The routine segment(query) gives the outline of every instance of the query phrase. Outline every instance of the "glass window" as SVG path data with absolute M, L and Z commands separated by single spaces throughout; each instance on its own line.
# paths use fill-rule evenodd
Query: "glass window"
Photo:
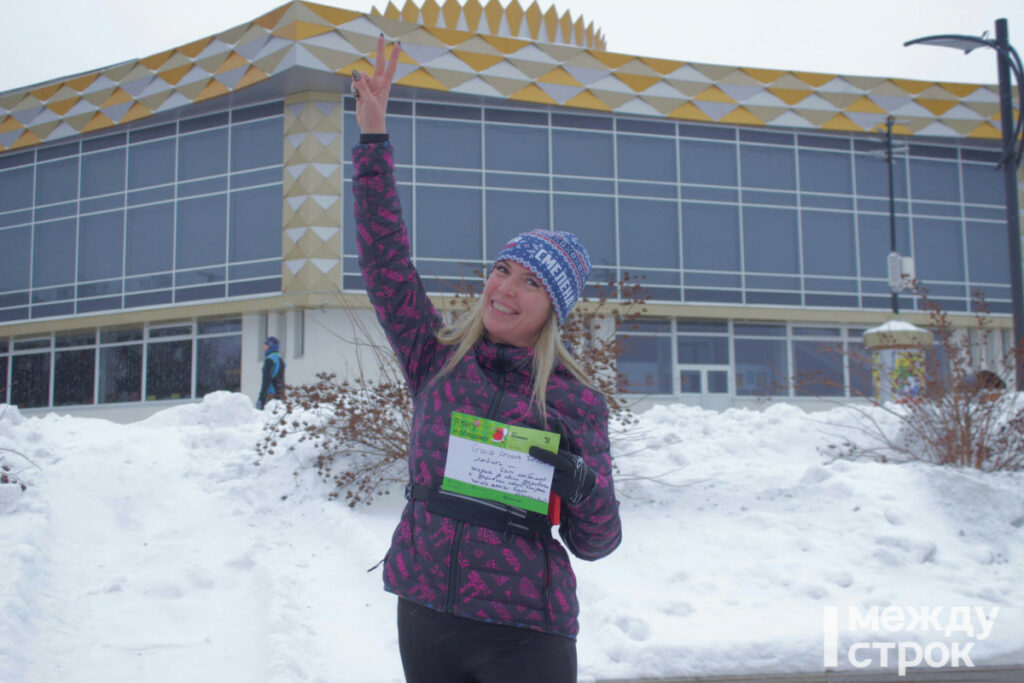
M 73 282 L 75 278 L 75 268 L 76 236 L 74 219 L 36 224 L 34 231 L 33 256 L 33 287 L 43 287 Z
M 281 256 L 282 204 L 280 184 L 265 187 L 233 192 L 230 196 L 230 245 L 229 260 L 234 261 L 251 260 Z
M 934 160 L 916 159 L 910 159 L 910 166 L 911 185 L 914 198 L 956 202 L 960 200 L 958 165 L 954 163 Z
M 126 264 L 125 269 L 127 275 L 131 275 L 170 270 L 172 266 L 173 246 L 173 224 L 174 206 L 171 202 L 132 208 L 127 211 Z
M 611 134 L 568 130 L 552 130 L 552 153 L 554 173 L 568 175 L 614 177 L 614 160 Z
M 0 230 L 0 252 L 3 256 L 4 265 L 0 269 L 0 291 L 14 291 L 29 288 L 29 279 L 31 259 L 30 249 L 31 241 L 31 227 L 23 227 Z
M 175 151 L 175 141 L 172 137 L 143 144 L 132 145 L 129 149 L 128 188 L 132 189 L 170 183 L 174 180 Z
M 676 202 L 656 201 L 648 201 L 636 199 L 619 199 L 619 227 L 620 259 L 623 266 L 635 267 L 640 266 L 667 268 L 679 268 L 679 234 Z
M 676 169 L 675 149 L 672 138 L 662 138 L 626 135 L 618 135 L 617 139 L 618 149 L 618 177 L 671 182 L 676 180 Z
M 228 132 L 227 128 L 222 128 L 188 135 L 184 135 L 179 138 L 178 153 L 178 178 L 184 180 L 226 173 L 228 162 Z
M 850 396 L 867 397 L 874 397 L 873 362 L 872 353 L 865 348 L 859 341 L 849 341 L 847 347 Z M 851 335 L 855 331 L 851 330 Z
M 919 218 L 914 220 L 914 246 L 915 268 L 917 277 L 923 280 L 956 281 L 964 281 L 964 260 L 961 222 Z
M 785 340 L 751 339 L 736 338 L 734 342 L 736 393 L 741 396 L 782 395 L 788 393 L 787 385 L 788 369 Z
M 451 121 L 432 119 L 419 119 L 415 121 L 416 129 L 416 164 L 426 166 L 443 166 L 476 169 L 481 168 L 481 132 L 479 122 Z
M 33 204 L 33 175 L 34 171 L 33 166 L 29 166 L 0 172 L 0 212 L 29 207 Z
M 110 403 L 134 401 L 140 400 L 141 389 L 142 344 L 100 348 L 99 399 L 100 403 Z
M 682 370 L 680 373 L 680 393 L 685 394 L 698 394 L 702 392 L 701 370 Z
M 237 171 L 268 166 L 283 165 L 283 123 L 280 117 L 233 125 L 231 132 L 231 171 Z
M 1005 188 L 1002 171 L 991 165 L 962 164 L 965 201 L 969 203 L 976 203 L 996 205 L 1001 207 L 1005 205 Z
M 7 379 L 8 357 L 3 355 L 0 359 L 0 403 L 8 403 L 7 388 Z
M 499 170 L 544 173 L 548 173 L 548 153 L 547 130 L 540 128 L 521 126 L 506 126 L 486 125 L 485 129 L 486 155 L 486 168 L 490 170 Z
M 737 157 L 735 144 L 720 143 L 685 139 L 680 141 L 680 162 L 681 180 L 685 183 L 737 186 Z
M 85 281 L 121 277 L 122 273 L 122 259 L 124 236 L 124 210 L 119 211 L 81 216 L 79 220 L 78 275 L 79 281 Z
M 197 378 L 196 397 L 201 397 L 213 391 L 221 390 L 238 392 L 240 388 L 241 348 L 241 336 L 227 336 L 223 337 L 200 338 L 197 341 Z
M 178 201 L 175 247 L 176 251 L 176 268 L 181 269 L 221 263 L 225 262 L 227 219 L 227 196 L 222 194 Z
M 593 265 L 615 265 L 614 199 L 607 197 L 555 194 L 554 199 L 554 229 L 571 232 L 577 235 L 588 250 Z
M 678 335 L 677 340 L 678 363 L 687 364 L 720 364 L 727 365 L 729 362 L 727 337 L 698 336 L 694 335 Z
M 853 194 L 851 160 L 850 155 L 813 150 L 801 149 L 799 153 L 800 171 L 800 186 L 802 191 L 821 192 L 845 194 Z
M 189 398 L 191 394 L 192 356 L 192 341 L 188 339 L 168 342 L 150 343 L 147 347 L 146 390 L 146 400 L 155 400 Z
M 650 337 L 627 335 L 619 338 L 623 351 L 617 361 L 617 370 L 620 375 L 619 390 L 628 393 L 651 394 L 672 394 L 672 378 L 671 337 Z
M 867 196 L 889 197 L 888 162 L 882 158 L 858 153 L 855 157 L 855 170 L 858 195 Z M 893 174 L 894 196 L 898 198 L 906 198 L 907 194 L 906 167 L 905 157 L 894 155 L 893 162 Z
M 416 191 L 416 257 L 483 259 L 481 227 L 482 207 L 482 195 L 481 190 L 462 188 L 419 186 Z
M 198 322 L 198 333 L 202 335 L 207 334 L 214 334 L 228 332 L 241 332 L 241 318 L 218 319 L 200 319 Z
M 55 355 L 53 402 L 55 406 L 93 403 L 95 368 L 95 348 L 64 351 L 58 351 Z
M 50 365 L 50 352 L 45 353 L 17 355 L 11 356 L 11 403 L 21 408 L 41 407 L 49 404 Z
M 967 233 L 968 264 L 971 280 L 976 282 L 1009 283 L 1009 258 L 1007 257 L 1008 245 L 1006 226 L 994 223 L 967 222 Z
M 48 163 L 41 163 L 37 165 L 35 187 L 35 200 L 38 205 L 75 200 L 78 195 L 78 156 Z
M 682 207 L 683 241 L 683 257 L 685 269 L 700 269 L 734 271 L 740 271 L 739 213 L 736 206 L 683 202 Z
M 843 367 L 842 344 L 817 341 L 793 341 L 794 389 L 797 395 L 812 396 L 841 396 L 845 394 Z
M 743 211 L 744 255 L 746 270 L 756 272 L 779 273 L 799 273 L 797 214 L 794 210 L 753 207 L 746 207 Z
M 522 232 L 536 228 L 547 229 L 552 225 L 549 216 L 549 196 L 545 193 L 486 190 L 486 215 L 487 253 L 484 257 L 492 257 L 513 237 Z
M 887 257 L 890 252 L 890 222 L 888 216 L 860 214 L 858 220 L 861 274 L 865 277 L 887 278 Z M 904 256 L 910 255 L 909 224 L 906 217 L 897 216 L 895 220 L 897 251 Z
M 728 371 L 724 370 L 707 370 L 707 389 L 708 393 L 719 394 L 724 394 L 729 392 L 728 383 Z
M 804 272 L 808 274 L 856 276 L 856 251 L 854 217 L 849 213 L 814 211 L 803 211 L 802 216 L 802 225 Z
M 795 189 L 795 165 L 794 150 L 790 148 L 782 148 L 748 145 L 744 144 L 740 146 L 741 156 L 742 182 L 744 187 L 790 190 Z
M 124 148 L 119 148 L 99 153 L 82 156 L 81 183 L 81 193 L 83 197 L 87 197 L 120 192 L 125 189 L 125 166 L 126 152 Z

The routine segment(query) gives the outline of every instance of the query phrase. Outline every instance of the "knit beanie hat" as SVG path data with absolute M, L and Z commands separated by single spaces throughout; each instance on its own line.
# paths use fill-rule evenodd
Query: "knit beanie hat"
M 540 279 L 552 302 L 559 324 L 563 323 L 576 303 L 591 272 L 591 260 L 586 250 L 574 233 L 536 229 L 519 235 L 511 240 L 496 257 L 495 263 L 504 260 L 513 261 L 530 270 Z
M 279 340 L 275 337 L 271 336 L 266 339 L 264 343 L 268 346 L 267 352 L 279 351 Z

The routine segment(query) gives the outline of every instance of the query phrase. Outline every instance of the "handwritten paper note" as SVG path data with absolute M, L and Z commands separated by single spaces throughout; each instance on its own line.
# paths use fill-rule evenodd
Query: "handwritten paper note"
M 559 440 L 558 434 L 498 422 L 453 411 L 445 471 L 441 489 L 498 502 L 543 514 L 547 514 L 554 468 L 537 460 L 527 453 L 532 445 L 556 453 Z

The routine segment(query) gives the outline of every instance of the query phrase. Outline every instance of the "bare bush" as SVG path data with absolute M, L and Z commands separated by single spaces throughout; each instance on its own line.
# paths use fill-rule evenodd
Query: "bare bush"
M 991 471 L 1024 469 L 1024 394 L 1006 390 L 1006 382 L 999 376 L 1010 377 L 1018 354 L 1024 353 L 1018 344 L 1009 349 L 997 363 L 998 372 L 977 368 L 972 360 L 970 335 L 956 332 L 947 313 L 929 295 L 926 287 L 915 279 L 910 285 L 931 320 L 928 326 L 934 337 L 934 346 L 919 345 L 909 349 L 915 360 L 913 391 L 907 393 L 899 401 L 881 404 L 872 397 L 872 402 L 899 426 L 896 430 L 882 424 L 872 412 L 853 404 L 846 404 L 847 408 L 858 413 L 858 430 L 865 438 L 863 443 L 855 444 L 847 440 L 836 449 L 843 456 L 869 456 L 883 460 L 918 461 Z M 993 328 L 983 292 L 975 291 L 972 298 L 972 309 L 975 314 L 975 343 L 984 346 Z M 806 388 L 830 383 L 819 376 L 796 376 L 794 385 L 815 396 Z M 851 366 L 870 367 L 870 361 L 857 353 L 849 352 Z
M 335 373 L 319 373 L 315 382 L 288 387 L 281 408 L 265 425 L 265 434 L 257 446 L 257 465 L 265 459 L 312 445 L 317 455 L 311 463 L 321 480 L 330 486 L 329 499 L 343 498 L 348 505 L 369 504 L 378 496 L 387 493 L 391 485 L 406 482 L 405 462 L 411 426 L 412 402 L 404 377 L 390 348 L 380 342 L 352 316 L 360 339 L 340 340 L 370 354 L 376 363 L 375 380 L 358 364 L 356 379 L 339 381 Z M 619 337 L 645 311 L 644 304 L 649 296 L 639 280 L 626 273 L 620 280 L 610 279 L 591 297 L 583 297 L 563 326 L 562 335 L 583 368 L 606 397 L 611 416 L 626 426 L 637 422 L 629 404 L 615 395 L 625 381 L 616 370 L 616 360 L 623 350 Z M 453 319 L 468 310 L 475 296 L 465 279 L 453 287 L 449 303 Z

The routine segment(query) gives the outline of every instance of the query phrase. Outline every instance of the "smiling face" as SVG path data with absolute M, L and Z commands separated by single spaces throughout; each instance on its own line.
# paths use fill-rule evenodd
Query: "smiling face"
M 486 282 L 483 293 L 483 325 L 491 341 L 522 347 L 533 347 L 552 309 L 551 302 L 542 282 L 533 272 L 516 262 L 503 260 L 496 264 Z

